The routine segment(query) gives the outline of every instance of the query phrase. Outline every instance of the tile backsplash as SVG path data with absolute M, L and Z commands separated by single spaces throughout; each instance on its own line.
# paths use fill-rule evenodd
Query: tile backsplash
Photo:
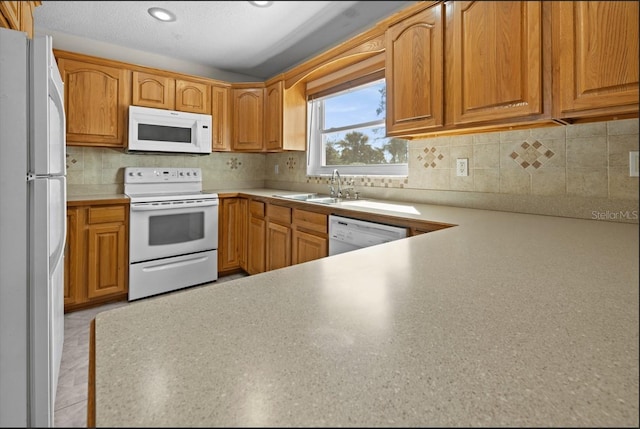
M 260 188 L 264 186 L 265 155 L 261 154 L 227 153 L 215 153 L 208 155 L 178 155 L 130 154 L 114 149 L 71 146 L 67 146 L 67 169 L 68 191 L 69 195 L 120 194 L 124 192 L 124 167 L 198 167 L 202 169 L 203 183 L 203 189 Z
M 639 151 L 638 119 L 623 120 L 527 129 L 522 130 L 438 137 L 409 141 L 409 172 L 407 177 L 357 176 L 352 178 L 363 197 L 403 200 L 459 206 L 593 219 L 605 217 L 624 222 L 638 222 L 638 177 L 629 177 L 629 151 Z M 265 180 L 268 187 L 323 193 L 328 193 L 328 176 L 305 176 L 305 153 L 267 155 Z M 460 177 L 456 175 L 456 161 L 459 157 L 468 159 L 469 176 Z M 294 161 L 295 168 L 282 168 Z M 276 175 L 276 163 L 279 167 Z
M 354 180 L 356 190 L 364 197 L 401 200 L 476 208 L 638 223 L 638 177 L 629 177 L 629 151 L 639 151 L 639 119 L 623 120 L 498 132 L 428 138 L 409 141 L 409 172 L 407 177 L 359 176 L 342 176 Z M 214 153 L 205 156 L 129 154 L 113 149 L 67 146 L 68 190 L 70 195 L 123 193 L 123 169 L 128 166 L 155 167 L 202 167 L 205 189 L 240 189 L 268 187 L 276 189 L 328 193 L 328 176 L 306 176 L 306 153 L 290 152 L 267 154 L 229 153 Z M 457 177 L 455 167 L 457 158 L 468 158 L 469 176 Z

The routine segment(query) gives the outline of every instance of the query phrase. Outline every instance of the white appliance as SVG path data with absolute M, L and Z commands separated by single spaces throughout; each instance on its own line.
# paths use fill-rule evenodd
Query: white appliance
M 407 228 L 376 223 L 333 215 L 329 215 L 329 256 L 334 255 L 358 249 L 388 242 L 407 237 Z
M 40 36 L 28 41 L 25 33 L 0 28 L 0 402 L 0 426 L 29 427 L 46 427 L 54 425 L 54 408 L 64 335 L 64 264 L 63 259 L 66 236 L 66 196 L 65 121 L 62 80 L 52 52 L 51 36 Z
M 217 280 L 218 214 L 218 194 L 202 192 L 201 170 L 197 168 L 135 168 L 127 167 L 125 171 L 124 191 L 130 200 L 129 257 L 129 297 L 130 301 Z
M 128 152 L 169 152 L 203 154 L 209 154 L 212 150 L 212 115 L 207 115 L 135 106 L 129 106 L 129 123 Z

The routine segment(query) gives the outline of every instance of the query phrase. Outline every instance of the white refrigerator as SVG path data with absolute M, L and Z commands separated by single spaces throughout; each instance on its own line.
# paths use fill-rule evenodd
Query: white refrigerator
M 25 33 L 0 28 L 0 427 L 52 427 L 54 423 L 54 405 L 64 337 L 63 297 L 64 293 L 64 251 L 66 235 L 66 192 L 65 125 L 63 85 L 53 54 L 51 36 L 39 36 L 29 41 Z

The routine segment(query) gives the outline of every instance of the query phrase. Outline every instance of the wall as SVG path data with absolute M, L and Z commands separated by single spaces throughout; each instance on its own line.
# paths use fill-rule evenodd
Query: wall
M 209 190 L 223 189 L 260 188 L 264 187 L 265 154 L 225 153 L 213 153 L 209 155 L 171 155 L 129 154 L 117 149 L 67 146 L 66 162 L 67 168 L 67 189 L 69 195 L 123 194 L 124 186 L 124 167 L 198 167 L 202 169 L 203 183 L 203 188 Z
M 511 131 L 429 138 L 409 141 L 409 175 L 405 178 L 370 176 L 353 177 L 362 197 L 378 198 L 527 213 L 638 223 L 638 177 L 629 177 L 629 150 L 639 150 L 638 119 L 624 120 Z M 328 177 L 306 177 L 306 155 L 302 153 L 267 154 L 265 180 L 266 187 L 309 192 L 328 193 Z M 455 175 L 456 158 L 469 158 L 469 177 L 459 177 Z M 274 172 L 277 163 L 279 174 Z

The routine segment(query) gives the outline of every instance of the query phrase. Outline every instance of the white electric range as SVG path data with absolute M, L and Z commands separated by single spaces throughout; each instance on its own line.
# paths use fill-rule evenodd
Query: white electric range
M 129 301 L 151 296 L 217 280 L 218 216 L 218 194 L 202 192 L 202 177 L 200 168 L 147 168 L 129 167 L 125 169 L 124 192 L 130 199 L 129 256 Z

